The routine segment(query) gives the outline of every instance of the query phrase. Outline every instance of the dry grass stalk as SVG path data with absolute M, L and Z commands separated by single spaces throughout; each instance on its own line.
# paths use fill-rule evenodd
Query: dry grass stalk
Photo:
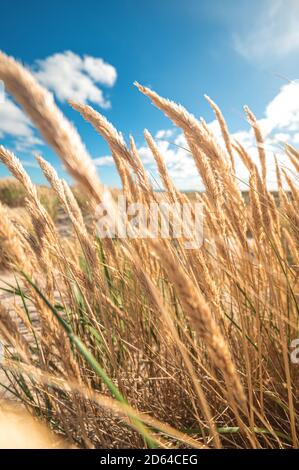
M 267 170 L 266 165 L 266 157 L 265 146 L 261 131 L 256 118 L 254 114 L 252 112 L 248 107 L 249 106 L 245 106 L 244 109 L 248 117 L 250 123 L 254 131 L 255 136 L 257 144 L 259 157 L 261 165 L 262 173 L 262 179 L 264 184 L 266 185 Z
M 220 127 L 225 145 L 231 161 L 231 167 L 233 172 L 235 173 L 235 164 L 233 152 L 233 149 L 227 125 L 225 120 L 219 108 L 216 104 L 209 96 L 205 95 L 205 97 L 208 102 L 214 111 Z

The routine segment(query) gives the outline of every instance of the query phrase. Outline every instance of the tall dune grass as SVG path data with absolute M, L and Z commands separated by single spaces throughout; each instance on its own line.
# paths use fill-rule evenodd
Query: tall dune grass
M 9 382 L 5 387 L 34 414 L 48 422 L 52 429 L 81 447 L 198 447 L 273 448 L 298 447 L 298 406 L 299 364 L 290 362 L 291 341 L 299 337 L 298 320 L 299 192 L 292 174 L 298 172 L 299 152 L 290 145 L 286 146 L 285 157 L 291 170 L 286 172 L 277 165 L 278 202 L 266 186 L 267 158 L 258 124 L 252 112 L 246 107 L 247 116 L 256 136 L 261 165 L 261 172 L 244 148 L 230 137 L 226 123 L 217 105 L 207 98 L 219 121 L 225 144 L 224 151 L 203 121 L 199 121 L 184 108 L 137 84 L 138 89 L 182 130 L 206 190 L 197 196 L 204 206 L 204 241 L 201 248 L 186 250 L 183 239 L 100 239 L 97 234 L 95 222 L 87 227 L 80 208 L 71 190 L 48 163 L 38 157 L 40 166 L 73 225 L 75 240 L 63 243 L 50 216 L 42 204 L 35 187 L 13 153 L 0 146 L 0 158 L 22 185 L 35 235 L 13 225 L 5 208 L 0 205 L 0 239 L 5 245 L 7 259 L 18 280 L 17 286 L 5 286 L 19 300 L 13 313 L 2 304 L 0 312 L 0 329 L 5 352 L 1 365 Z M 142 202 L 148 208 L 158 197 L 152 188 L 133 140 L 128 147 L 121 135 L 103 116 L 84 104 L 70 103 L 108 142 L 128 201 Z M 52 104 L 47 108 L 43 91 L 20 65 L 0 55 L 0 78 L 10 84 L 8 88 L 41 130 L 51 121 L 54 125 Z M 89 158 L 81 146 L 70 151 L 55 144 L 59 155 L 88 194 L 94 208 L 102 199 L 102 186 L 91 169 Z M 174 185 L 152 136 L 146 130 L 145 137 L 156 161 L 165 191 L 160 197 L 166 201 L 192 204 Z M 249 201 L 245 203 L 234 172 L 236 158 L 242 158 L 250 174 Z M 72 144 L 72 131 L 65 125 L 66 141 Z M 55 111 L 55 126 L 63 118 Z

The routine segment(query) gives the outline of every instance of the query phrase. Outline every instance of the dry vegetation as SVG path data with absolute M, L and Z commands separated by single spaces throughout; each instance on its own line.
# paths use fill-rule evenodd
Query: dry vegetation
M 0 332 L 5 347 L 2 367 L 7 377 L 9 391 L 35 415 L 48 422 L 52 429 L 82 447 L 235 447 L 248 448 L 271 447 L 298 447 L 298 393 L 299 365 L 290 362 L 290 341 L 299 337 L 298 324 L 299 192 L 293 175 L 298 173 L 299 153 L 292 146 L 286 146 L 285 155 L 290 171 L 277 167 L 278 203 L 266 188 L 267 160 L 260 131 L 253 113 L 246 107 L 247 117 L 255 132 L 260 160 L 260 171 L 244 148 L 231 140 L 223 117 L 216 105 L 209 99 L 222 130 L 226 151 L 220 147 L 203 120 L 199 122 L 181 106 L 162 98 L 151 90 L 135 84 L 175 125 L 182 129 L 206 191 L 196 196 L 204 205 L 204 243 L 200 249 L 185 250 L 184 240 L 158 239 L 100 239 L 93 224 L 87 228 L 80 208 L 70 188 L 42 158 L 37 158 L 41 168 L 73 226 L 75 237 L 67 242 L 62 241 L 47 209 L 42 203 L 40 196 L 16 157 L 5 148 L 0 147 L 0 158 L 21 185 L 33 229 L 13 223 L 5 205 L 0 205 L 0 238 L 6 261 L 17 276 L 17 288 L 5 286 L 19 300 L 12 315 L 3 304 L 0 308 Z M 47 141 L 56 151 L 71 174 L 80 184 L 93 207 L 103 200 L 104 189 L 78 135 L 57 109 L 53 101 L 21 65 L 1 53 L 0 58 L 0 77 L 14 97 L 23 107 Z M 87 105 L 70 103 L 108 142 L 122 181 L 123 190 L 129 201 L 140 201 L 147 206 L 157 199 L 132 139 L 128 147 L 122 137 L 104 117 Z M 146 130 L 145 138 L 155 158 L 165 190 L 162 197 L 171 202 L 188 202 L 187 198 L 175 188 L 153 139 Z M 250 174 L 249 201 L 245 204 L 234 174 L 235 157 L 242 158 Z M 114 205 L 112 200 L 108 210 L 113 217 Z M 31 318 L 32 307 L 36 313 L 35 320 Z
M 18 182 L 18 180 L 10 178 L 0 180 L 0 201 L 6 205 L 11 208 L 17 208 L 26 206 L 26 192 L 22 184 Z M 58 213 L 59 207 L 59 200 L 54 191 L 50 188 L 43 186 L 37 186 L 37 192 L 38 196 L 41 203 L 46 209 L 50 216 L 55 221 Z

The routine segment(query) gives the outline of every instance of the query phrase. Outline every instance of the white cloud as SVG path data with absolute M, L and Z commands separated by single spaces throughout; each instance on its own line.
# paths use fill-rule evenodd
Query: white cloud
M 105 62 L 100 58 L 89 56 L 82 57 L 70 51 L 66 51 L 52 55 L 42 60 L 37 60 L 34 67 L 34 73 L 39 82 L 54 93 L 61 102 L 70 99 L 86 103 L 89 102 L 97 104 L 103 108 L 110 108 L 110 102 L 105 98 L 102 90 L 97 84 L 112 87 L 116 81 L 117 75 L 116 69 L 111 65 Z
M 44 145 L 43 141 L 34 135 L 29 135 L 31 136 L 27 136 L 24 138 L 17 138 L 14 143 L 16 152 L 28 152 L 33 153 L 37 150 L 35 146 L 40 146 Z
M 21 162 L 24 167 L 36 169 L 40 169 L 40 167 L 36 161 L 26 160 L 22 160 Z
M 293 139 L 293 143 L 295 144 L 299 144 L 299 132 L 298 132 L 294 134 Z
M 299 82 L 295 81 L 283 86 L 280 91 L 268 105 L 266 108 L 266 123 L 270 126 L 270 131 L 276 128 L 281 129 L 287 129 L 291 131 L 299 129 Z
M 14 136 L 24 137 L 28 137 L 32 136 L 33 132 L 32 126 L 30 121 L 20 108 L 10 99 L 6 95 L 4 101 L 0 106 L 0 136 L 2 137 L 7 134 Z
M 283 144 L 291 141 L 291 135 L 287 133 L 282 133 L 282 132 L 280 133 L 276 133 L 275 136 L 275 140 L 277 143 L 281 143 Z
M 174 133 L 174 130 L 172 129 L 166 129 L 168 130 L 160 129 L 162 130 L 158 130 L 155 135 L 156 139 L 166 139 L 172 137 Z
M 4 138 L 11 135 L 14 139 L 14 150 L 17 152 L 30 151 L 37 145 L 41 145 L 43 144 L 41 140 L 35 136 L 35 132 L 30 120 L 25 114 L 9 97 L 5 95 L 4 100 L 0 105 L 0 138 Z
M 85 56 L 83 60 L 83 68 L 90 76 L 94 81 L 107 86 L 111 87 L 114 85 L 117 78 L 117 74 L 116 70 L 113 66 L 109 64 L 104 62 L 102 58 L 95 58 L 91 56 Z
M 258 60 L 262 61 L 272 59 L 270 58 L 278 59 L 299 50 L 299 30 L 298 26 L 299 4 L 298 0 L 263 0 L 258 2 L 258 8 L 254 8 L 255 22 L 255 26 L 250 30 L 246 30 L 234 35 L 234 45 L 236 50 L 242 55 L 248 59 Z
M 114 164 L 114 160 L 112 156 L 104 156 L 100 157 L 93 159 L 94 164 L 99 167 L 106 166 L 113 166 Z

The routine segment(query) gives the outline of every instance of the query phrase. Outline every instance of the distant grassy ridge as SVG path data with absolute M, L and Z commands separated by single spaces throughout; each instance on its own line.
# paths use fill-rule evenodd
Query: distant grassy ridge
M 16 178 L 4 178 L 0 180 L 0 202 L 1 202 L 11 208 L 18 208 L 26 206 L 26 192 L 22 184 Z M 60 210 L 64 210 L 55 192 L 51 187 L 44 185 L 36 185 L 38 196 L 42 204 L 50 215 L 53 220 L 55 221 Z M 73 186 L 73 191 L 76 199 L 80 207 L 83 212 L 88 212 L 88 199 L 84 193 L 80 190 L 79 186 Z
M 0 201 L 8 206 L 12 208 L 17 207 L 25 207 L 25 201 L 26 193 L 22 185 L 14 178 L 0 178 Z M 55 212 L 60 205 L 59 200 L 51 187 L 44 185 L 37 185 L 39 196 L 44 206 L 50 211 L 51 215 L 55 217 Z M 79 186 L 74 185 L 72 189 L 81 209 L 87 209 L 88 200 L 84 191 L 81 191 Z M 191 201 L 195 200 L 196 194 L 200 194 L 202 191 L 188 190 L 182 191 Z M 249 203 L 249 191 L 246 190 L 241 192 L 246 203 Z M 112 189 L 112 193 L 116 198 L 117 195 L 122 193 L 122 189 Z M 275 190 L 270 192 L 274 197 L 277 203 L 279 195 Z M 155 192 L 158 193 L 166 193 L 162 189 Z M 289 193 L 290 197 L 291 193 Z

